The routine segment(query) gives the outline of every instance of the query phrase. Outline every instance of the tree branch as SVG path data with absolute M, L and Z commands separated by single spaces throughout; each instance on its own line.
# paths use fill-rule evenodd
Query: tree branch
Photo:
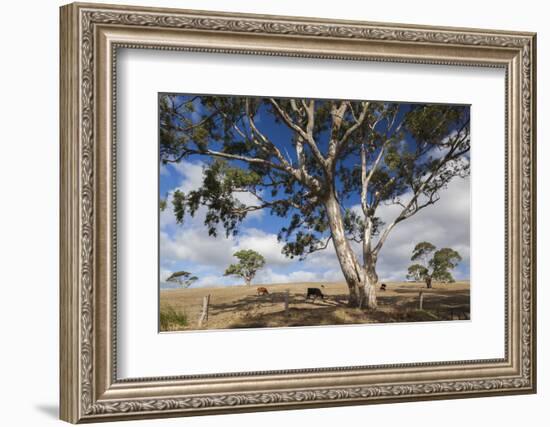
M 208 155 L 221 158 L 234 160 L 238 160 L 253 164 L 260 164 L 274 168 L 280 170 L 284 172 L 288 172 L 283 166 L 264 159 L 255 158 L 239 155 L 221 152 L 213 150 L 208 149 L 202 150 L 196 150 L 188 148 L 185 148 L 181 154 L 177 158 L 173 159 L 163 159 L 164 162 L 171 163 L 177 163 L 186 156 L 191 155 L 203 155 L 208 156 Z
M 280 151 L 275 144 L 274 144 L 261 132 L 260 132 L 255 123 L 252 112 L 250 112 L 248 99 L 247 97 L 246 104 L 246 111 L 250 128 L 255 135 L 259 137 L 264 144 L 267 145 L 284 167 L 288 169 L 288 171 L 294 175 L 296 174 L 296 170 L 292 166 L 282 155 Z
M 249 193 L 249 194 L 253 195 L 256 199 L 262 203 L 263 207 L 267 207 L 284 204 L 292 207 L 296 209 L 301 209 L 303 207 L 289 199 L 267 200 L 260 195 L 253 189 L 246 188 L 244 189 L 234 189 L 233 192 Z
M 454 144 L 444 157 L 441 158 L 437 166 L 430 174 L 418 187 L 414 192 L 412 198 L 405 206 L 395 220 L 387 226 L 377 243 L 373 251 L 376 255 L 379 252 L 392 229 L 401 221 L 412 216 L 425 207 L 434 203 L 440 198 L 433 199 L 435 191 L 431 193 L 430 198 L 425 204 L 418 206 L 417 200 L 427 186 L 438 173 L 440 169 L 450 161 L 454 160 L 467 152 L 469 148 L 456 152 L 459 145 L 458 133 Z M 416 203 L 416 207 L 411 211 L 410 208 Z M 460 141 L 462 142 L 467 137 L 462 137 Z
M 363 104 L 363 108 L 358 118 L 353 125 L 348 128 L 341 139 L 340 140 L 337 145 L 341 145 L 345 144 L 347 140 L 353 132 L 355 132 L 364 122 L 367 116 L 368 109 L 370 103 L 368 102 L 364 102 Z
M 367 200 L 368 188 L 369 184 L 383 157 L 386 147 L 390 140 L 386 140 L 383 144 L 373 165 L 372 165 L 368 175 L 366 173 L 366 148 L 364 143 L 361 147 L 362 171 L 362 186 L 361 199 L 364 216 L 368 216 L 368 204 Z
M 306 110 L 308 117 L 308 131 L 306 131 L 294 122 L 287 112 L 282 109 L 275 99 L 271 98 L 269 100 L 278 115 L 288 127 L 298 133 L 309 146 L 315 158 L 322 167 L 326 168 L 326 160 L 320 151 L 313 137 L 313 120 L 314 112 L 308 109 L 314 109 L 313 101 L 310 102 L 310 106 Z M 310 124 L 311 122 L 311 132 L 309 132 Z
M 307 252 L 306 256 L 319 251 L 323 250 L 327 248 L 329 243 L 332 239 L 332 234 L 328 236 L 324 243 L 320 245 L 315 248 L 309 250 L 309 252 Z

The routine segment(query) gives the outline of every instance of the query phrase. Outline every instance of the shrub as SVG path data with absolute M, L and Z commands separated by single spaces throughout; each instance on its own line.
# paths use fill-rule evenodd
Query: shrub
M 171 306 L 161 307 L 160 314 L 160 327 L 162 331 L 169 331 L 182 329 L 183 327 L 187 326 L 188 323 L 186 314 L 182 311 L 178 310 Z

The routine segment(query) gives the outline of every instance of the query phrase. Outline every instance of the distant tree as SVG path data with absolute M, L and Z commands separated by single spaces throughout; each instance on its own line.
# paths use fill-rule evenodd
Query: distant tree
M 288 222 L 279 229 L 278 237 L 284 244 L 283 255 L 302 259 L 315 252 L 333 247 L 349 290 L 349 305 L 376 309 L 377 263 L 381 249 L 394 228 L 420 211 L 435 204 L 451 180 L 469 175 L 470 125 L 469 107 L 463 105 L 421 104 L 369 101 L 260 98 L 236 96 L 167 95 L 160 96 L 160 160 L 164 163 L 177 163 L 185 159 L 201 159 L 205 166 L 202 186 L 189 192 L 175 191 L 172 198 L 173 210 L 179 224 L 185 216 L 206 210 L 205 227 L 214 237 L 222 226 L 227 235 L 237 234 L 239 226 L 250 213 L 263 210 Z M 385 223 L 380 218 L 381 206 L 394 205 L 397 213 Z M 250 203 L 243 202 L 242 193 L 249 195 Z
M 186 288 L 190 286 L 199 279 L 195 276 L 192 276 L 191 272 L 184 271 L 178 271 L 170 275 L 166 280 L 168 282 L 176 283 L 180 286 Z
M 420 262 L 409 266 L 408 271 L 407 278 L 416 281 L 425 281 L 427 288 L 432 288 L 432 280 L 444 282 L 453 282 L 455 281 L 450 271 L 455 268 L 462 259 L 458 252 L 450 248 L 443 248 L 436 251 L 436 247 L 429 242 L 420 242 L 415 246 L 411 260 Z
M 257 252 L 253 250 L 240 250 L 233 254 L 239 261 L 238 263 L 229 265 L 224 274 L 225 276 L 229 276 L 229 275 L 241 277 L 245 280 L 246 285 L 250 286 L 251 282 L 255 276 L 257 271 L 265 266 L 265 258 Z

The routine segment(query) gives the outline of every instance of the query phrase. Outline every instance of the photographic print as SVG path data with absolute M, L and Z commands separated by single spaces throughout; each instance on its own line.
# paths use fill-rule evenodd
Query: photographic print
M 435 321 L 470 320 L 470 106 L 464 105 L 331 99 L 316 99 L 161 93 L 158 98 L 159 128 L 159 240 L 160 332 L 177 331 Z

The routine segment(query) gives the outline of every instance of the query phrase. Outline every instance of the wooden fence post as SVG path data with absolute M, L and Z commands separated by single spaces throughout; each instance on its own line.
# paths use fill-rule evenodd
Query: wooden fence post
M 420 291 L 419 294 L 419 310 L 423 310 L 423 297 L 424 299 L 423 291 Z
M 208 313 L 210 298 L 210 294 L 207 294 L 209 295 L 203 297 L 203 302 L 202 309 L 198 324 L 199 328 L 201 328 L 203 324 L 204 323 L 208 321 Z

